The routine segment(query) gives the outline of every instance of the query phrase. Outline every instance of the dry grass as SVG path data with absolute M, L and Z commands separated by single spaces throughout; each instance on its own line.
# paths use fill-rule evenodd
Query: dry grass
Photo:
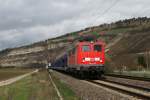
M 3 80 L 4 80 L 18 76 L 32 71 L 35 69 L 26 69 L 12 68 L 1 68 L 0 71 L 0 81 Z

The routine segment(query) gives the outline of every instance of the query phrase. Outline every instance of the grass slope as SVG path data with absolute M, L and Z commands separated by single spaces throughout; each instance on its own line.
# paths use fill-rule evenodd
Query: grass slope
M 48 73 L 45 71 L 41 71 L 37 73 L 23 79 L 15 83 L 8 86 L 0 87 L 0 100 L 59 100 L 59 99 L 56 92 L 53 87 L 51 82 L 49 80 Z

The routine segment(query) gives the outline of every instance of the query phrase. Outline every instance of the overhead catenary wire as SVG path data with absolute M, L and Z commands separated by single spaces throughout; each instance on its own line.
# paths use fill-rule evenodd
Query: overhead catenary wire
M 90 26 L 94 26 L 95 22 L 107 13 L 117 4 L 120 3 L 118 2 L 122 0 L 115 0 L 109 7 L 105 9 L 102 13 L 100 12 L 102 14 L 98 14 L 98 16 L 94 19 L 96 20 L 92 21 L 92 25 Z

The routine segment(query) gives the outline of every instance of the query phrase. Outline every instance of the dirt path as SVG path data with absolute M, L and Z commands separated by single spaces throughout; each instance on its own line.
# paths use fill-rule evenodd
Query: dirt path
M 0 82 L 0 86 L 8 85 L 13 83 L 17 81 L 22 79 L 23 78 L 28 76 L 39 71 L 38 70 L 37 68 L 35 71 L 22 75 L 16 77 L 3 81 Z

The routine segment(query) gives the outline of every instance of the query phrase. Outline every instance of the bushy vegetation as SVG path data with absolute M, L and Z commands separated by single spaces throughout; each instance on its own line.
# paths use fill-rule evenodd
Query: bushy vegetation
M 139 65 L 144 67 L 145 69 L 146 67 L 146 62 L 144 56 L 138 56 L 138 63 Z

